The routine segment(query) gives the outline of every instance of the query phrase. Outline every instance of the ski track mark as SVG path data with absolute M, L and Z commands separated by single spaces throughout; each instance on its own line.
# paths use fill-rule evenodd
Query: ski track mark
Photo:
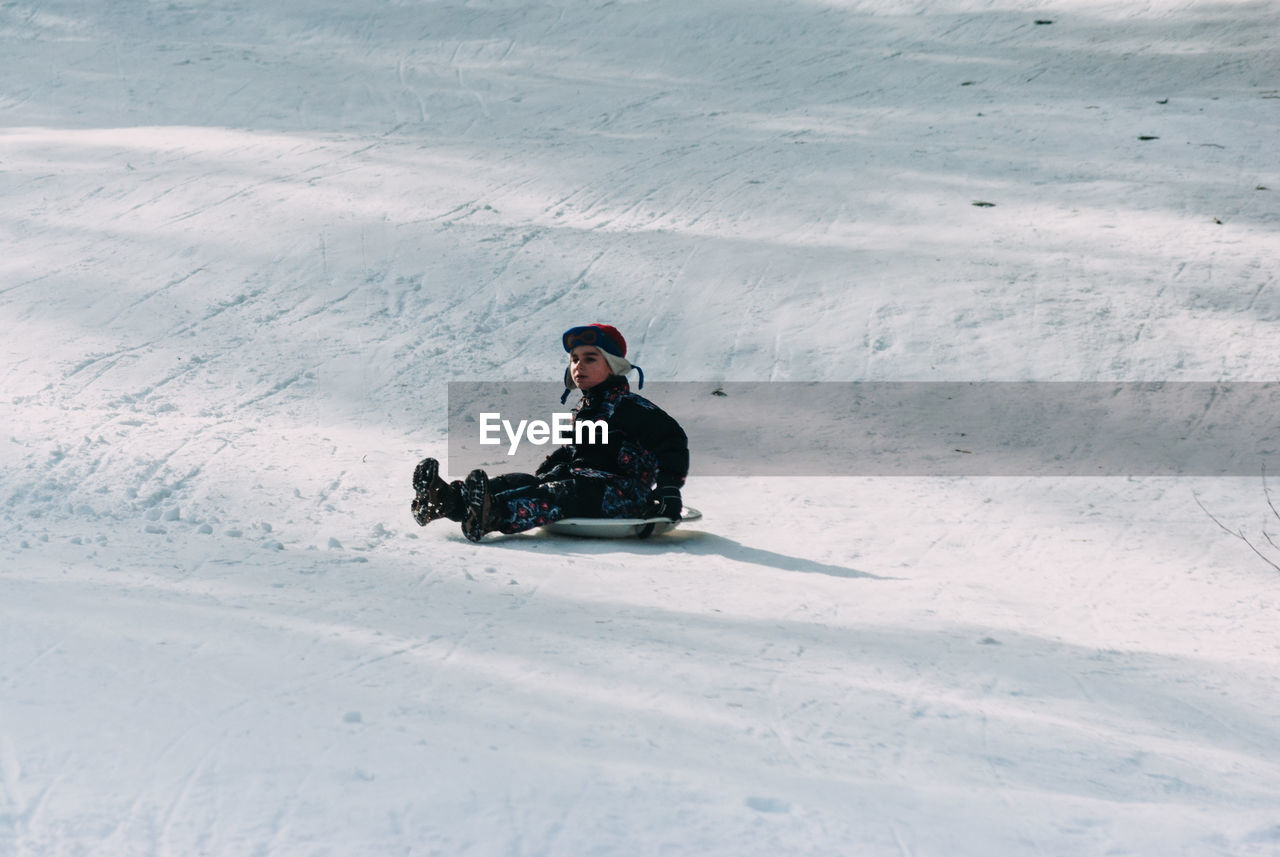
M 900 857 L 914 857 L 914 853 L 907 844 L 901 832 L 899 823 L 895 821 L 890 821 L 889 826 L 899 853 Z
M 273 814 L 271 822 L 271 832 L 268 841 L 255 848 L 250 857 L 269 857 L 288 842 L 288 836 L 292 829 L 300 801 L 299 792 L 312 778 L 309 772 L 303 780 L 283 801 L 278 810 Z
M 35 285 L 49 279 L 57 277 L 64 272 L 63 269 L 57 269 L 18 283 L 13 285 L 0 288 L 0 295 L 6 295 L 10 293 L 18 291 L 32 285 Z
M 787 714 L 782 709 L 781 694 L 778 688 L 782 676 L 778 670 L 773 669 L 768 688 L 769 712 L 768 727 L 770 732 L 793 763 L 796 769 L 810 775 L 819 776 L 817 768 L 811 760 L 802 756 L 796 747 L 797 738 L 787 724 Z M 801 708 L 806 707 L 809 703 L 802 703 Z
M 90 355 L 75 365 L 61 378 L 63 383 L 94 367 L 91 377 L 77 388 L 77 392 L 84 392 L 127 359 L 139 359 L 139 355 L 199 328 L 227 311 L 254 302 L 268 291 L 264 288 L 239 295 L 210 309 L 200 320 L 183 324 L 136 345 L 121 348 L 105 354 Z M 164 377 L 156 384 L 124 397 L 129 402 L 136 402 L 148 396 L 158 387 L 167 384 L 205 364 L 206 359 L 185 361 L 180 368 Z M 56 382 L 51 382 L 40 392 L 47 392 L 61 386 Z M 182 280 L 188 279 L 201 271 L 197 269 Z
M 66 643 L 66 638 L 60 638 L 57 642 L 45 647 L 24 664 L 19 667 L 15 670 L 16 675 L 30 670 L 41 662 L 49 655 L 61 649 Z
M 307 369 L 275 383 L 268 390 L 238 403 L 237 408 L 248 408 L 258 405 L 264 401 L 279 395 L 294 385 L 306 379 Z
M 337 177 L 366 168 L 364 164 L 358 164 L 341 169 L 333 169 L 336 165 L 364 154 L 384 144 L 379 141 L 374 141 L 363 146 L 301 169 L 257 181 L 253 181 L 215 201 L 204 204 L 182 214 L 171 217 L 164 223 L 166 227 L 175 225 L 210 212 L 233 201 L 250 197 L 259 191 L 278 185 L 289 185 L 300 179 L 307 179 L 313 181 Z M 218 173 L 219 178 L 226 173 Z
M 221 751 L 221 745 L 226 736 L 220 736 L 206 750 L 199 760 L 182 778 L 182 782 L 165 811 L 158 836 L 161 853 L 166 855 L 184 852 L 180 849 L 175 850 L 171 843 L 172 837 L 171 833 L 182 811 L 189 801 L 196 785 L 205 774 L 212 761 Z
M 147 199 L 134 205 L 125 211 L 122 216 L 126 216 L 154 206 L 163 199 L 176 191 L 191 185 L 199 185 L 207 183 L 211 179 L 222 177 L 222 172 L 206 174 L 182 180 L 167 187 L 163 190 Z
M 33 857 L 42 857 L 49 852 L 47 847 L 42 843 L 50 838 L 42 833 L 46 812 L 51 796 L 56 792 L 65 779 L 65 772 L 60 770 L 40 793 L 32 804 L 16 831 L 17 836 L 15 852 L 19 855 L 29 854 Z
M 131 313 L 142 304 L 164 295 L 197 275 L 207 270 L 207 266 L 201 265 L 190 272 L 169 281 L 159 288 L 152 290 L 147 290 L 137 299 L 127 306 L 122 308 L 104 322 L 101 326 L 108 327 L 115 323 L 118 319 Z
M 591 790 L 591 784 L 585 780 L 571 799 L 559 809 L 558 818 L 550 823 L 543 846 L 539 849 L 539 853 L 551 857 L 557 853 L 556 846 L 564 837 L 565 831 L 570 825 L 572 819 L 578 812 L 586 796 Z
M 3 801 L 0 805 L 0 821 L 6 816 L 20 820 L 24 820 L 28 812 L 28 804 L 23 795 L 21 784 L 21 767 L 12 737 L 7 734 L 0 734 L 0 786 L 3 786 Z

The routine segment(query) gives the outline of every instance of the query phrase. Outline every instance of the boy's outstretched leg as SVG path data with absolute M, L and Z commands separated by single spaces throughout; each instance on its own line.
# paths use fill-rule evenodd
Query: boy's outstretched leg
M 470 473 L 464 483 L 465 508 L 462 523 L 462 532 L 467 539 L 474 542 L 479 542 L 484 534 L 495 529 L 490 520 L 491 515 L 492 497 L 489 488 L 487 473 L 478 469 Z
M 447 518 L 461 522 L 464 508 L 461 483 L 445 483 L 439 476 L 439 462 L 432 458 L 426 458 L 417 465 L 413 477 L 413 485 L 416 497 L 411 504 L 411 511 L 416 522 L 421 526 L 439 518 Z

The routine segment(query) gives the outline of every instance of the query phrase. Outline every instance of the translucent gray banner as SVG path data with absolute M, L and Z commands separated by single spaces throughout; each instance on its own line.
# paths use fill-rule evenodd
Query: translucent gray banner
M 680 421 L 689 436 L 692 475 L 725 476 L 1244 476 L 1280 470 L 1280 382 L 1201 383 L 947 382 L 653 382 L 639 392 Z M 495 472 L 532 471 L 555 447 L 557 420 L 563 429 L 579 394 L 560 405 L 560 383 L 455 382 L 449 384 L 449 472 L 456 478 L 477 467 Z

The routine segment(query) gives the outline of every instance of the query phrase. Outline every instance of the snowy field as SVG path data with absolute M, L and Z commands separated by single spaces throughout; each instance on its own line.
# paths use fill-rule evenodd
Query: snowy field
M 1272 856 L 1280 854 L 1280 575 L 1279 474 L 1229 477 L 712 477 L 693 469 L 684 497 L 704 519 L 650 542 L 569 540 L 536 533 L 467 543 L 452 524 L 417 528 L 408 511 L 413 463 L 445 452 L 448 382 L 559 379 L 562 329 L 599 320 L 619 326 L 650 381 L 1280 381 L 1280 3 L 1275 0 L 545 0 L 7 0 L 0 12 L 0 857 L 408 857 L 769 857 Z

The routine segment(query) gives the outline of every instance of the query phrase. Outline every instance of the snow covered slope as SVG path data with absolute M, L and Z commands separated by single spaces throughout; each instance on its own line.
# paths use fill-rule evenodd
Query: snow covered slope
M 1259 478 L 710 478 L 693 472 L 685 496 L 706 518 L 654 542 L 584 542 L 529 535 L 469 543 L 444 523 L 419 530 L 407 514 L 413 462 L 446 452 L 445 397 L 449 380 L 556 380 L 561 329 L 596 319 L 619 325 L 651 380 L 1280 381 L 1280 4 L 1272 0 L 1110 1 L 530 0 L 13 1 L 0 5 L 0 633 L 0 855 L 931 855 L 1280 854 L 1280 576 L 1261 526 L 1280 530 Z M 1223 532 L 1205 509 L 1264 553 Z

